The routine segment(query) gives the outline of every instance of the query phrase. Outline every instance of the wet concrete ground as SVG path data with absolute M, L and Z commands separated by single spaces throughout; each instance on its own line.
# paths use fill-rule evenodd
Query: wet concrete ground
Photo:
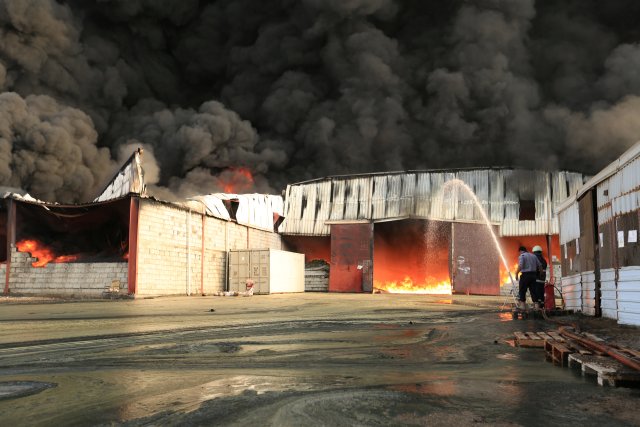
M 545 362 L 543 350 L 512 347 L 505 342 L 517 331 L 549 330 L 557 327 L 542 320 L 512 320 L 510 314 L 499 311 L 504 298 L 457 296 L 453 298 L 407 295 L 301 294 L 242 297 L 186 297 L 117 301 L 20 304 L 6 301 L 0 305 L 0 417 L 3 425 L 249 425 L 261 426 L 394 425 L 567 425 L 596 426 L 639 425 L 640 390 L 598 387 L 594 380 Z

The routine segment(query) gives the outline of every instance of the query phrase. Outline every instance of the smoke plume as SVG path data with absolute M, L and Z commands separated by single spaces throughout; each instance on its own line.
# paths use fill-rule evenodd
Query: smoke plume
M 63 202 L 90 201 L 135 147 L 143 145 L 150 187 L 165 197 L 228 191 L 279 192 L 286 183 L 336 174 L 455 167 L 506 166 L 572 170 L 593 174 L 640 139 L 640 74 L 640 37 L 634 17 L 640 13 L 640 4 L 631 0 L 346 0 L 217 0 L 44 0 L 38 1 L 0 0 L 0 185 L 23 188 L 38 198 Z

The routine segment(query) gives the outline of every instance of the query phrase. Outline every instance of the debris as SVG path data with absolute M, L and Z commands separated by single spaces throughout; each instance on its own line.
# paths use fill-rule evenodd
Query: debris
M 581 369 L 582 375 L 595 375 L 600 386 L 608 385 L 615 387 L 623 384 L 629 384 L 640 385 L 640 372 L 625 366 L 621 363 L 611 357 L 573 353 L 568 356 L 568 367 Z
M 515 342 L 519 347 L 544 347 L 546 359 L 556 365 L 563 367 L 579 367 L 584 375 L 595 375 L 599 385 L 618 386 L 622 384 L 640 385 L 640 372 L 622 363 L 620 359 L 635 361 L 639 359 L 640 352 L 611 344 L 605 344 L 602 339 L 592 334 L 569 333 L 563 326 L 559 331 L 563 336 L 556 332 L 514 332 Z
M 540 336 L 534 332 L 514 332 L 516 340 L 516 344 L 521 347 L 544 347 L 544 338 Z

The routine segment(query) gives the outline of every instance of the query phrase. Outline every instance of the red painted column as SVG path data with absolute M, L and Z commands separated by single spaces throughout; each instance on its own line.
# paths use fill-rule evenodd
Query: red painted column
M 201 264 L 201 295 L 204 295 L 204 283 L 205 261 L 205 230 L 206 216 L 204 213 L 202 216 L 202 228 L 201 237 L 202 241 Z
M 131 295 L 135 295 L 137 291 L 137 280 L 138 260 L 137 256 L 138 248 L 138 234 L 139 212 L 140 198 L 131 196 L 130 201 L 129 233 L 129 245 L 128 268 L 128 293 Z
M 10 289 L 9 285 L 10 281 L 11 257 L 12 252 L 11 250 L 15 243 L 16 235 L 15 231 L 16 227 L 16 205 L 14 201 L 10 199 L 6 199 L 8 204 L 7 215 L 7 228 L 6 232 L 7 238 L 7 257 L 6 268 L 5 281 L 4 294 L 6 295 L 10 293 Z

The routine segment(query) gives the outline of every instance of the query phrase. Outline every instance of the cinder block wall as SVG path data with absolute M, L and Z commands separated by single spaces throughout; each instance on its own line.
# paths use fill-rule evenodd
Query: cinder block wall
M 121 262 L 85 263 L 81 262 L 69 263 L 50 263 L 43 267 L 34 267 L 30 264 L 36 260 L 27 253 L 18 252 L 15 247 L 11 247 L 11 256 L 9 288 L 11 294 L 49 296 L 57 296 L 81 298 L 100 298 L 104 296 L 105 289 L 111 286 L 112 280 L 119 280 L 121 288 L 126 289 L 128 281 L 128 262 Z M 3 271 L 7 271 L 5 265 Z
M 280 236 L 276 233 L 249 227 L 211 217 L 204 216 L 204 267 L 202 262 L 203 250 L 203 215 L 197 212 L 191 212 L 186 208 L 149 199 L 141 199 L 138 232 L 138 255 L 137 296 L 174 295 L 199 295 L 202 291 L 206 294 L 224 290 L 226 281 L 226 273 L 227 251 L 231 249 L 284 249 Z
M 329 284 L 329 268 L 305 268 L 305 292 L 328 292 Z

